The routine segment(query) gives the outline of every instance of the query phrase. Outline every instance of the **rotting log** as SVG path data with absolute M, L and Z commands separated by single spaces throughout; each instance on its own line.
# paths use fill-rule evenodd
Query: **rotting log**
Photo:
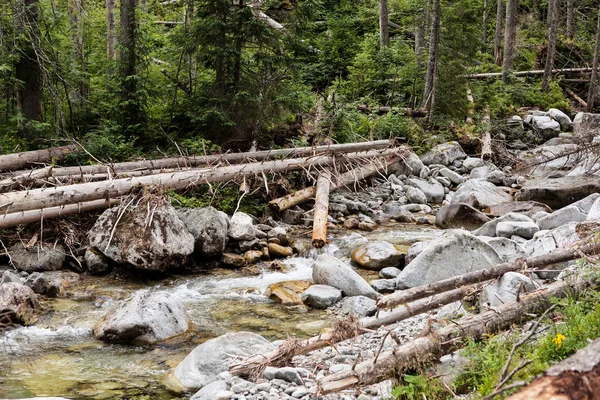
M 565 88 L 566 92 L 570 95 L 583 107 L 587 109 L 588 105 L 586 101 L 585 101 L 570 89 L 569 88 Z M 586 83 L 588 82 L 586 81 L 585 81 Z
M 479 79 L 494 78 L 498 78 L 502 77 L 502 71 L 497 73 L 489 73 L 469 74 L 461 75 L 462 78 L 469 79 Z M 592 68 L 568 68 L 564 69 L 554 69 L 550 72 L 553 74 L 586 73 L 592 72 Z M 543 75 L 545 70 L 530 70 L 528 71 L 520 71 L 512 72 L 511 75 L 518 76 L 528 76 Z
M 224 167 L 197 169 L 139 177 L 132 177 L 112 180 L 46 188 L 0 194 L 0 210 L 6 213 L 39 209 L 107 198 L 112 198 L 128 194 L 136 185 L 151 185 L 162 186 L 168 189 L 180 189 L 205 183 L 233 180 L 270 172 L 275 173 L 296 170 L 311 166 L 326 166 L 335 162 L 335 156 L 329 155 L 317 155 L 317 156 L 225 166 Z M 367 159 L 371 157 L 389 156 L 397 153 L 398 149 L 389 149 L 345 154 L 343 159 Z
M 543 376 L 537 379 L 527 386 L 506 399 L 511 400 L 529 400 L 534 399 L 538 400 L 573 399 L 597 399 L 600 386 L 600 339 L 597 339 L 586 347 L 581 349 L 572 356 L 556 364 L 548 369 Z
M 514 272 L 527 269 L 534 273 L 536 269 L 549 265 L 581 258 L 583 254 L 592 254 L 600 251 L 600 243 L 591 243 L 580 247 L 563 250 L 550 253 L 525 259 L 519 259 L 476 271 L 454 277 L 396 292 L 382 297 L 376 302 L 379 309 L 389 308 L 450 290 L 465 285 L 482 282 L 500 277 L 508 272 Z
M 390 166 L 399 161 L 402 157 L 388 157 L 387 159 L 379 158 L 372 161 L 366 166 L 352 169 L 333 179 L 332 191 L 350 185 L 367 178 L 375 174 L 380 171 L 385 170 Z M 268 206 L 274 210 L 280 212 L 307 201 L 315 197 L 316 189 L 313 185 L 290 194 L 273 200 L 269 202 Z
M 0 229 L 3 229 L 24 224 L 34 223 L 49 219 L 96 210 L 107 208 L 120 202 L 120 199 L 104 199 L 100 200 L 97 200 L 42 209 L 36 210 L 31 210 L 6 214 L 0 214 Z
M 556 297 L 563 297 L 567 292 L 580 291 L 587 287 L 588 283 L 581 278 L 571 284 L 565 281 L 556 282 L 544 288 L 528 294 L 521 297 L 520 301 L 501 305 L 497 309 L 479 314 L 469 318 L 461 320 L 438 330 L 431 330 L 427 335 L 414 339 L 408 343 L 393 348 L 380 354 L 374 359 L 367 360 L 357 365 L 353 369 L 332 374 L 317 381 L 319 394 L 326 394 L 350 388 L 356 385 L 370 385 L 389 378 L 391 373 L 400 374 L 408 369 L 415 368 L 429 361 L 434 360 L 459 348 L 464 344 L 465 339 L 478 339 L 485 335 L 496 333 L 507 328 L 514 323 L 521 322 L 529 319 L 549 305 L 549 298 Z
M 493 154 L 492 150 L 491 139 L 491 124 L 490 111 L 489 106 L 486 106 L 482 120 L 482 125 L 483 129 L 482 140 L 481 159 L 486 160 L 491 159 Z
M 38 150 L 2 155 L 0 155 L 0 171 L 13 170 L 26 167 L 32 164 L 44 163 L 54 160 L 60 160 L 69 154 L 76 152 L 81 148 L 78 145 L 74 144 L 69 145 Z
M 329 170 L 324 170 L 318 176 L 316 185 L 315 202 L 313 223 L 312 244 L 314 248 L 323 248 L 327 242 L 327 227 L 328 217 L 329 199 L 331 174 L 330 174 Z
M 53 177 L 105 173 L 117 173 L 147 169 L 148 170 L 157 170 L 198 167 L 206 167 L 220 163 L 235 164 L 254 161 L 259 161 L 278 158 L 301 157 L 322 154 L 337 154 L 384 149 L 395 145 L 395 140 L 378 140 L 377 141 L 343 144 L 337 144 L 268 150 L 251 152 L 216 154 L 203 156 L 175 157 L 152 160 L 134 161 L 110 164 L 104 164 L 54 168 L 52 173 Z M 18 171 L 18 174 L 25 174 L 30 171 Z
M 479 289 L 474 286 L 468 286 L 407 304 L 389 312 L 385 312 L 376 317 L 369 317 L 358 320 L 352 329 L 333 329 L 327 332 L 311 338 L 294 342 L 294 346 L 286 350 L 285 343 L 275 350 L 266 354 L 251 356 L 230 366 L 230 373 L 237 375 L 252 375 L 253 371 L 269 365 L 281 366 L 295 356 L 302 355 L 352 338 L 366 330 L 371 330 L 398 322 L 416 315 L 430 311 L 459 300 Z M 337 324 L 348 323 L 345 321 L 341 321 Z

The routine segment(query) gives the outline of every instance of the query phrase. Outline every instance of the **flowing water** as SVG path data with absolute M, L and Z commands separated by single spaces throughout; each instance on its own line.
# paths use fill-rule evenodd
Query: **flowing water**
M 14 399 L 39 396 L 62 396 L 72 399 L 172 399 L 177 397 L 166 390 L 162 384 L 164 377 L 196 346 L 206 340 L 230 331 L 253 331 L 271 340 L 286 338 L 290 335 L 303 338 L 314 335 L 331 325 L 335 318 L 324 311 L 282 306 L 269 300 L 263 294 L 269 284 L 289 280 L 311 280 L 313 261 L 322 251 L 347 260 L 351 250 L 368 240 L 383 240 L 408 247 L 411 243 L 429 239 L 439 234 L 438 230 L 407 225 L 397 225 L 372 232 L 350 233 L 334 230 L 332 243 L 322 250 L 313 250 L 304 257 L 295 257 L 282 261 L 288 267 L 284 272 L 272 271 L 264 267 L 258 275 L 246 275 L 238 270 L 218 269 L 197 275 L 173 276 L 156 281 L 134 282 L 116 280 L 112 278 L 83 276 L 67 288 L 68 297 L 43 300 L 42 305 L 44 310 L 35 326 L 17 328 L 0 335 L 0 398 Z M 93 338 L 92 326 L 112 307 L 136 291 L 148 287 L 168 291 L 184 303 L 194 324 L 193 332 L 166 344 L 149 347 L 101 343 Z M 360 270 L 365 279 L 375 279 L 378 275 L 372 271 Z

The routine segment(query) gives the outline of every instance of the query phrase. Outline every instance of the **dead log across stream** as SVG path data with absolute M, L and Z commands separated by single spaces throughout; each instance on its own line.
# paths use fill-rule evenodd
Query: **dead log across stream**
M 175 157 L 154 160 L 134 161 L 117 163 L 54 168 L 51 176 L 55 177 L 110 173 L 114 174 L 128 171 L 149 170 L 155 170 L 160 173 L 162 169 L 203 167 L 207 167 L 221 162 L 235 164 L 279 158 L 304 157 L 321 154 L 337 154 L 384 149 L 394 145 L 394 140 L 379 140 L 377 141 L 343 144 L 334 144 L 330 145 L 279 149 L 238 153 L 229 153 L 203 156 Z M 31 174 L 31 171 L 18 171 L 15 175 Z
M 461 75 L 462 78 L 469 79 L 479 79 L 494 78 L 498 78 L 502 77 L 502 71 L 497 73 L 487 73 L 471 74 Z M 558 74 L 581 73 L 587 73 L 592 72 L 592 68 L 566 68 L 564 69 L 555 69 L 550 72 L 553 74 Z M 517 71 L 512 73 L 512 75 L 517 76 L 528 76 L 543 75 L 545 70 L 530 70 L 528 71 Z
M 289 348 L 284 344 L 276 350 L 266 354 L 252 356 L 230 366 L 230 373 L 236 375 L 252 375 L 254 371 L 259 370 L 268 365 L 283 366 L 295 356 L 304 354 L 353 338 L 364 330 L 376 329 L 382 326 L 389 325 L 419 314 L 432 310 L 459 300 L 477 290 L 475 287 L 466 286 L 461 288 L 446 292 L 433 297 L 416 301 L 402 306 L 392 311 L 383 313 L 378 317 L 372 317 L 364 318 L 353 323 L 346 320 L 339 321 L 337 325 L 330 331 L 308 339 L 296 341 Z
M 314 248 L 320 248 L 324 247 L 326 243 L 329 202 L 330 185 L 331 173 L 327 170 L 325 170 L 319 174 L 316 185 L 315 203 L 313 223 L 312 244 Z
M 380 171 L 384 171 L 390 166 L 401 160 L 401 156 L 399 157 L 392 156 L 387 158 L 378 158 L 371 161 L 368 165 L 350 170 L 342 174 L 338 178 L 334 178 L 334 182 L 330 189 L 333 191 L 343 187 L 348 186 L 365 179 L 375 174 Z M 269 202 L 268 206 L 276 211 L 283 211 L 314 198 L 316 194 L 316 189 L 313 185 Z
M 491 334 L 507 328 L 513 323 L 530 319 L 534 313 L 538 313 L 548 306 L 548 299 L 552 297 L 563 297 L 567 292 L 580 291 L 589 285 L 585 280 L 581 279 L 570 284 L 565 281 L 556 282 L 543 289 L 528 294 L 521 297 L 521 301 L 502 305 L 495 310 L 482 313 L 437 330 L 380 354 L 377 358 L 364 361 L 351 370 L 344 371 L 327 376 L 318 381 L 319 393 L 325 394 L 342 390 L 358 385 L 367 385 L 376 383 L 389 378 L 392 373 L 399 374 L 408 369 L 417 367 L 428 361 L 432 361 L 461 347 L 465 338 L 479 338 L 486 334 Z
M 55 160 L 60 160 L 70 153 L 76 152 L 81 148 L 75 144 L 69 145 L 38 150 L 17 153 L 2 155 L 0 155 L 0 171 L 13 170 L 25 167 L 32 164 L 37 164 Z
M 549 265 L 581 258 L 583 254 L 592 254 L 600 251 L 600 243 L 592 243 L 576 248 L 568 249 L 525 259 L 518 259 L 514 261 L 502 263 L 490 268 L 483 269 L 455 277 L 442 280 L 429 284 L 423 285 L 400 291 L 381 297 L 377 303 L 378 309 L 389 308 L 457 288 L 464 285 L 482 282 L 496 278 L 501 276 L 508 272 L 514 272 L 526 269 L 534 269 L 544 267 Z
M 283 160 L 269 161 L 212 168 L 197 169 L 139 177 L 126 178 L 113 180 L 23 191 L 0 194 L 0 210 L 8 213 L 45 208 L 109 198 L 113 198 L 127 194 L 137 185 L 159 185 L 169 189 L 179 189 L 200 184 L 237 179 L 263 173 L 275 173 L 300 169 L 310 166 L 323 166 L 330 165 L 335 162 L 336 157 L 331 155 L 318 155 L 313 157 L 296 158 Z M 344 154 L 344 159 L 366 159 L 397 154 L 398 149 L 387 149 Z
M 600 388 L 600 338 L 596 340 L 570 357 L 549 368 L 542 376 L 515 394 L 507 398 L 507 400 L 529 400 L 534 399 L 538 400 L 577 399 L 597 399 Z

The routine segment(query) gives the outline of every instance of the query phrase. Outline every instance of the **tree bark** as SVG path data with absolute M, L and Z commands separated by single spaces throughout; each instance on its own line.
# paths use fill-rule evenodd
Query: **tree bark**
M 593 254 L 600 251 L 600 243 L 593 243 L 581 247 L 577 249 L 570 249 L 558 251 L 539 256 L 503 263 L 490 268 L 483 269 L 455 277 L 442 280 L 429 284 L 415 287 L 390 294 L 379 298 L 377 304 L 378 308 L 389 308 L 459 287 L 464 285 L 482 282 L 496 278 L 501 276 L 508 272 L 515 272 L 527 268 L 534 271 L 545 266 L 581 258 L 581 254 Z
M 591 72 L 593 71 L 593 68 L 566 68 L 562 69 L 554 69 L 550 72 L 553 74 L 569 74 L 573 73 L 575 74 Z M 503 77 L 503 73 L 481 73 L 479 74 L 470 74 L 460 76 L 466 79 L 477 79 L 496 78 Z M 531 70 L 529 71 L 521 71 L 513 72 L 513 76 L 528 76 L 543 75 L 545 70 Z
M 483 8 L 482 23 L 482 43 L 484 47 L 484 49 L 487 43 L 487 26 L 488 6 L 488 0 L 484 0 Z
M 474 125 L 473 116 L 475 112 L 475 107 L 474 98 L 472 94 L 472 92 L 470 88 L 468 88 L 467 91 L 467 113 L 466 124 L 469 125 Z
M 334 183 L 331 190 L 336 190 L 341 187 L 349 186 L 378 172 L 386 169 L 391 165 L 399 161 L 398 157 L 391 157 L 386 160 L 378 159 L 374 160 L 363 167 L 353 169 L 343 174 L 339 177 L 334 179 Z M 315 197 L 316 193 L 316 188 L 311 186 L 274 200 L 270 201 L 268 206 L 278 212 L 283 211 Z
M 42 76 L 40 62 L 36 48 L 39 44 L 40 38 L 40 31 L 38 25 L 38 0 L 17 0 L 17 15 L 15 19 L 16 31 L 25 37 L 21 47 L 20 54 L 15 66 L 15 78 L 22 83 L 17 84 L 16 95 L 17 93 L 17 108 L 22 115 L 25 121 L 22 128 L 22 133 L 32 148 L 36 149 L 37 145 L 38 134 L 29 122 L 34 121 L 43 121 L 42 97 Z
M 482 120 L 482 129 L 483 127 L 482 141 L 481 158 L 484 160 L 491 160 L 493 153 L 492 154 L 491 138 L 491 124 L 490 111 L 489 106 L 486 106 Z
M 71 30 L 71 35 L 73 43 L 75 67 L 78 71 L 77 80 L 77 85 L 72 95 L 74 102 L 81 105 L 85 104 L 87 98 L 88 88 L 87 78 L 85 78 L 85 59 L 84 36 L 84 22 L 83 18 L 84 14 L 83 4 L 83 0 L 69 0 L 69 19 Z
M 329 200 L 331 173 L 327 170 L 326 170 L 319 174 L 316 185 L 315 202 L 313 223 L 312 244 L 314 248 L 323 248 L 327 242 L 327 230 L 328 214 Z
M 495 62 L 498 66 L 502 66 L 502 38 L 503 16 L 503 9 L 504 7 L 503 0 L 497 0 L 496 19 L 496 23 L 494 43 L 494 58 Z
M 549 84 L 554 63 L 557 36 L 558 26 L 558 0 L 548 0 L 548 18 L 547 22 L 548 26 L 548 41 L 547 56 L 545 62 L 545 66 L 542 84 L 542 90 L 547 93 L 550 88 Z
M 351 370 L 344 371 L 330 375 L 318 380 L 319 394 L 325 394 L 350 388 L 356 385 L 370 385 L 381 381 L 389 377 L 392 371 L 397 374 L 412 368 L 416 368 L 429 361 L 436 359 L 461 347 L 465 339 L 469 338 L 478 339 L 486 335 L 493 334 L 509 327 L 514 323 L 530 319 L 534 313 L 538 313 L 549 305 L 549 297 L 562 297 L 569 293 L 582 290 L 589 285 L 583 280 L 578 280 L 571 285 L 564 281 L 554 283 L 543 289 L 528 294 L 521 297 L 520 301 L 501 305 L 495 310 L 479 314 L 473 317 L 445 327 L 380 354 L 377 358 L 364 361 Z
M 430 117 L 433 115 L 434 97 L 436 81 L 438 58 L 439 37 L 440 27 L 440 0 L 433 0 L 433 4 L 431 30 L 429 48 L 427 71 L 425 81 L 425 88 L 423 102 L 423 107 L 427 109 Z
M 115 10 L 115 0 L 105 0 L 106 10 L 106 30 L 107 58 L 109 61 L 116 61 L 116 34 L 114 10 Z
M 567 0 L 566 21 L 566 38 L 572 40 L 574 37 L 574 4 L 575 0 Z
M 380 46 L 381 50 L 389 46 L 389 23 L 388 4 L 388 0 L 379 0 L 379 15 L 380 37 Z
M 509 82 L 511 74 L 514 68 L 514 62 L 516 55 L 516 39 L 517 17 L 518 0 L 506 0 L 506 20 L 505 24 L 504 47 L 503 67 L 502 78 L 504 82 Z
M 600 387 L 600 339 L 597 339 L 586 347 L 578 351 L 572 356 L 554 365 L 547 370 L 542 377 L 537 379 L 529 385 L 518 392 L 507 398 L 507 400 L 528 400 L 533 399 L 540 400 L 563 399 L 597 399 L 598 391 Z
M 73 152 L 80 151 L 79 146 L 74 144 L 64 146 L 24 152 L 2 155 L 0 155 L 0 171 L 14 170 L 20 168 L 26 167 L 32 164 L 42 163 L 50 161 L 54 159 L 61 160 L 67 155 Z
M 0 205 L 6 207 L 7 212 L 14 212 L 38 209 L 120 196 L 127 194 L 137 185 L 158 185 L 173 189 L 180 189 L 190 186 L 220 181 L 226 181 L 270 172 L 274 173 L 301 169 L 310 166 L 326 166 L 335 162 L 335 157 L 328 155 L 319 155 L 319 156 L 272 161 L 268 161 L 214 168 L 208 168 L 138 177 L 127 178 L 105 181 L 23 191 L 0 194 Z M 383 155 L 378 151 L 355 153 L 346 154 L 344 158 L 355 159 L 362 159 L 366 157 L 377 157 Z
M 335 333 L 335 329 L 311 338 L 299 341 L 295 345 L 292 353 L 282 358 L 282 351 L 278 349 L 269 353 L 251 356 L 237 363 L 231 365 L 229 369 L 233 375 L 249 375 L 254 370 L 263 366 L 270 365 L 284 366 L 278 360 L 287 361 L 296 356 L 305 354 L 318 349 L 324 348 L 349 339 L 353 339 L 356 334 L 360 334 L 367 330 L 373 330 L 383 326 L 389 325 L 432 310 L 462 299 L 468 295 L 472 294 L 475 289 L 471 286 L 457 289 L 429 298 L 416 301 L 389 312 L 385 312 L 377 317 L 370 317 L 359 320 L 355 330 L 350 329 Z
M 136 37 L 136 30 L 137 26 L 136 17 L 136 12 L 137 0 L 120 0 L 120 25 L 119 46 L 120 48 L 119 55 L 120 95 L 121 101 L 119 117 L 121 128 L 126 136 L 134 136 L 135 132 L 139 130 L 139 126 L 141 122 L 141 107 L 138 92 Z
M 592 64 L 592 72 L 590 80 L 587 102 L 588 106 L 588 111 L 592 112 L 594 108 L 596 89 L 598 78 L 598 65 L 600 54 L 600 7 L 598 13 L 598 18 L 596 36 L 596 41 L 595 45 L 594 58 Z

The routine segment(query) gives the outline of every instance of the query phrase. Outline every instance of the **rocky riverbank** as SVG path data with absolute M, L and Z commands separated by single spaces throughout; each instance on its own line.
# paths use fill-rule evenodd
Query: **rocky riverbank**
M 0 314 L 5 324 L 35 325 L 57 312 L 55 299 L 77 302 L 80 275 L 62 270 L 70 263 L 80 265 L 85 275 L 100 275 L 104 281 L 130 281 L 146 274 L 159 282 L 151 286 L 137 285 L 124 296 L 89 288 L 86 299 L 97 306 L 83 333 L 97 339 L 100 346 L 138 346 L 146 352 L 184 341 L 203 342 L 165 369 L 164 385 L 174 393 L 193 395 L 191 399 L 313 399 L 319 377 L 348 369 L 381 351 L 414 338 L 431 325 L 433 315 L 421 315 L 359 336 L 336 346 L 295 357 L 289 366 L 268 369 L 251 381 L 230 375 L 227 364 L 248 356 L 275 350 L 289 332 L 287 326 L 272 329 L 258 324 L 229 324 L 224 335 L 210 326 L 219 320 L 219 299 L 213 306 L 211 319 L 193 306 L 215 290 L 201 284 L 195 289 L 173 283 L 172 274 L 194 274 L 201 281 L 216 268 L 226 268 L 239 279 L 237 288 L 224 288 L 219 296 L 235 294 L 254 299 L 247 304 L 263 303 L 287 311 L 283 315 L 313 315 L 312 320 L 301 322 L 305 338 L 332 325 L 334 317 L 367 317 L 376 313 L 375 301 L 380 295 L 425 284 L 519 258 L 540 255 L 588 240 L 600 223 L 600 184 L 596 151 L 600 116 L 580 113 L 572 120 L 557 110 L 510 118 L 505 139 L 512 166 L 468 156 L 458 142 L 442 143 L 420 157 L 410 154 L 360 190 L 340 190 L 330 196 L 329 217 L 332 240 L 323 251 L 311 250 L 302 235 L 310 224 L 310 204 L 289 209 L 278 215 L 267 213 L 260 221 L 240 211 L 231 216 L 210 207 L 202 209 L 175 209 L 161 191 L 145 188 L 102 214 L 87 234 L 87 245 L 72 253 L 59 244 L 35 240 L 11 244 L 0 284 Z M 452 320 L 515 300 L 519 293 L 534 290 L 555 279 L 562 279 L 577 266 L 572 262 L 552 266 L 537 274 L 508 273 L 467 303 L 453 303 L 434 313 L 436 321 Z M 390 381 L 370 387 L 324 396 L 328 399 L 382 399 L 389 395 Z M 243 306 L 227 318 L 245 319 Z M 264 330 L 279 332 L 279 339 L 271 342 Z M 212 332 L 198 340 L 198 331 Z M 534 148 L 526 142 L 546 142 Z

